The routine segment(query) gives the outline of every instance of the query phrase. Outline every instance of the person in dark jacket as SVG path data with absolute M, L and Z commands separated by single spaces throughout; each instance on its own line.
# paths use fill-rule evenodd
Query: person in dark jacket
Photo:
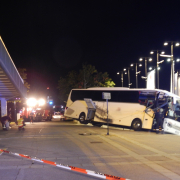
M 3 129 L 3 130 L 7 130 L 6 126 L 5 128 L 5 123 L 7 123 L 7 121 L 10 125 L 11 119 L 9 116 L 5 115 L 6 116 L 1 117 L 1 121 Z
M 155 114 L 156 124 L 156 133 L 159 133 L 159 130 L 163 130 L 163 124 L 164 114 L 164 110 L 162 108 L 158 108 Z

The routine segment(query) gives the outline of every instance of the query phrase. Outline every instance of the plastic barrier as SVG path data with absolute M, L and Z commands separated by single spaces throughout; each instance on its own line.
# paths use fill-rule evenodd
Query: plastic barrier
M 96 177 L 103 178 L 101 179 L 116 180 L 129 180 L 124 178 L 119 177 L 106 174 L 99 173 L 94 171 L 84 169 L 71 166 L 62 164 L 58 164 L 55 162 L 50 161 L 36 158 L 37 157 L 31 157 L 27 155 L 20 154 L 11 152 L 6 150 L 0 149 L 0 152 L 2 152 L 25 158 L 35 161 L 40 162 L 51 165 L 65 169 L 75 171 L 81 173 L 82 173 Z
M 167 118 L 165 118 L 164 121 L 163 125 L 164 131 L 165 132 L 175 134 L 180 136 L 180 122 Z

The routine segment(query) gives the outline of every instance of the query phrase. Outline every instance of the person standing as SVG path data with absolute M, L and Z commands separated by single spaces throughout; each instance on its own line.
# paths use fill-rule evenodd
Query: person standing
M 24 120 L 22 116 L 19 117 L 21 118 L 17 120 L 18 124 L 18 129 L 21 130 L 21 129 L 24 130 L 24 126 L 25 126 Z
M 162 108 L 158 108 L 155 115 L 156 123 L 156 133 L 158 134 L 160 130 L 163 130 L 163 126 L 162 128 L 163 124 L 164 114 L 164 110 Z
M 33 122 L 34 113 L 30 113 L 30 123 L 34 123 Z

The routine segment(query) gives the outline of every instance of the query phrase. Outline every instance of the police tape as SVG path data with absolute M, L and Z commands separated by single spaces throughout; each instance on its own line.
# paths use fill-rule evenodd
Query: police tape
M 74 171 L 81 173 L 82 173 L 96 177 L 103 178 L 101 179 L 116 180 L 129 180 L 121 177 L 119 177 L 115 176 L 101 173 L 89 170 L 84 169 L 71 166 L 62 164 L 58 164 L 55 162 L 42 159 L 39 159 L 35 157 L 31 157 L 27 155 L 20 154 L 11 152 L 3 149 L 0 149 L 0 151 L 5 153 L 11 154 L 17 156 L 18 156 L 29 159 L 35 161 L 40 162 L 51 165 L 61 168 Z

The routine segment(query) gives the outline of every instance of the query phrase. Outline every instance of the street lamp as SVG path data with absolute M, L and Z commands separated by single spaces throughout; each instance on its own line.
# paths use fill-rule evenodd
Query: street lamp
M 163 44 L 166 46 L 169 44 L 167 43 L 171 43 L 171 57 L 170 55 L 171 59 L 171 77 L 170 90 L 173 94 L 174 92 L 174 67 L 173 52 L 173 47 L 175 43 L 175 46 L 180 46 L 180 44 L 178 42 L 172 41 L 168 41 Z M 165 56 L 163 57 L 167 57 L 169 56 Z
M 163 55 L 165 52 L 161 50 L 153 50 L 149 53 L 151 54 L 154 54 L 155 51 L 157 52 L 157 70 L 156 68 L 157 72 L 157 89 L 159 89 L 159 73 L 158 69 L 159 65 L 159 51 L 161 51 L 161 55 Z
M 175 86 L 177 85 L 175 83 L 176 81 L 174 77 L 173 85 L 174 84 L 173 88 L 174 86 L 174 93 L 176 94 L 177 93 L 176 90 Z M 173 64 L 175 68 L 175 64 L 176 62 L 179 63 L 180 61 L 179 57 L 178 59 L 174 60 L 176 59 L 173 59 Z M 168 57 L 167 62 L 171 62 L 171 58 L 169 58 Z M 174 72 L 175 73 L 175 69 Z M 173 75 L 175 76 L 175 74 Z M 178 72 L 178 74 L 179 74 L 179 73 Z
M 152 60 L 152 58 L 150 57 L 141 57 L 139 60 L 139 61 L 143 61 L 144 58 L 145 62 L 145 77 L 147 77 L 147 58 L 150 63 Z
M 149 67 L 149 70 L 156 69 L 156 70 L 160 70 L 160 69 L 159 65 L 158 68 L 155 66 L 151 67 Z
M 128 85 L 129 89 L 132 84 L 131 82 L 130 84 L 130 70 L 129 72 L 130 68 L 129 67 L 127 68 L 122 69 L 125 71 L 128 69 Z M 127 74 L 127 72 L 124 73 Z
M 123 71 L 121 71 L 117 72 L 118 76 L 121 72 L 121 78 L 122 88 L 123 86 Z M 119 74 L 119 72 L 120 72 L 120 73 Z
M 134 65 L 135 64 L 136 65 L 136 69 L 135 73 L 136 77 L 136 88 L 138 88 L 138 73 L 139 75 L 141 71 L 138 71 L 137 73 L 137 65 L 139 64 L 139 68 L 140 66 L 141 68 L 142 64 L 138 63 L 133 63 L 129 66 L 133 67 Z

